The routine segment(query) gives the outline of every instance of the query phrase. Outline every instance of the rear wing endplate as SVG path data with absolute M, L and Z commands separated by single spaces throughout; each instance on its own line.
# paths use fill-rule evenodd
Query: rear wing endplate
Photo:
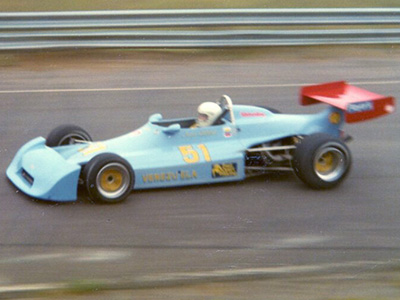
M 364 121 L 386 115 L 395 111 L 395 100 L 393 97 L 380 95 L 358 87 L 350 85 L 343 81 L 309 86 L 306 86 L 301 89 L 300 102 L 301 105 L 310 105 L 322 102 L 338 108 L 344 111 L 345 121 L 349 123 Z

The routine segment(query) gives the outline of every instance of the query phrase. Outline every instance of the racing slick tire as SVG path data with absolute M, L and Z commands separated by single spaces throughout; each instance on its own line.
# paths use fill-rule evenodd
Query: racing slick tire
M 298 178 L 311 188 L 316 189 L 329 189 L 335 187 L 343 181 L 350 171 L 352 161 L 349 148 L 341 140 L 327 134 L 319 133 L 307 136 L 297 145 L 292 162 L 293 169 Z
M 92 158 L 83 168 L 82 177 L 90 198 L 97 203 L 103 203 L 110 204 L 122 202 L 130 193 L 134 184 L 134 173 L 129 163 L 124 159 L 117 155 L 109 153 L 103 153 Z
M 52 147 L 75 144 L 80 141 L 92 141 L 91 136 L 85 130 L 78 126 L 74 125 L 67 124 L 65 125 L 61 125 L 52 130 L 47 137 L 46 142 L 46 146 Z

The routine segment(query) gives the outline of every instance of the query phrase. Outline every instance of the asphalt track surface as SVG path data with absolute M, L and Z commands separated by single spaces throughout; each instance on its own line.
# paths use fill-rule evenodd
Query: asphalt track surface
M 302 84 L 344 80 L 379 93 L 400 97 L 400 55 L 398 50 L 372 49 L 361 54 L 344 52 L 326 56 L 317 47 L 315 56 L 289 52 L 245 58 L 235 56 L 226 58 L 220 52 L 216 58 L 200 57 L 186 53 L 181 57 L 157 53 L 153 55 L 119 55 L 113 52 L 104 56 L 87 57 L 69 56 L 63 59 L 29 56 L 12 66 L 0 68 L 0 169 L 3 174 L 0 178 L 0 286 L 17 284 L 74 281 L 96 278 L 114 279 L 181 272 L 211 272 L 217 270 L 239 270 L 369 262 L 368 268 L 373 268 L 375 263 L 399 262 L 400 256 L 400 119 L 398 113 L 369 122 L 346 126 L 345 130 L 355 138 L 349 145 L 353 155 L 353 168 L 347 180 L 338 188 L 327 191 L 313 191 L 304 186 L 293 174 L 271 175 L 249 179 L 236 183 L 133 192 L 126 202 L 116 205 L 94 205 L 82 192 L 78 202 L 67 204 L 41 202 L 23 195 L 6 179 L 5 170 L 19 147 L 36 136 L 44 136 L 58 124 L 73 123 L 82 126 L 97 140 L 107 139 L 133 130 L 146 122 L 149 115 L 159 111 L 165 118 L 195 115 L 197 105 L 204 101 L 214 100 L 223 94 L 229 94 L 235 103 L 265 105 L 290 113 L 315 112 L 322 107 L 300 107 L 296 98 Z M 351 272 L 363 272 L 362 268 Z

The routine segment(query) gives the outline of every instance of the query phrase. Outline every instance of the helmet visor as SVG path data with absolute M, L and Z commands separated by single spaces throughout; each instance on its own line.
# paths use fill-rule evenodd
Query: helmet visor
M 207 121 L 209 117 L 208 116 L 208 115 L 200 113 L 198 115 L 198 120 L 203 121 Z

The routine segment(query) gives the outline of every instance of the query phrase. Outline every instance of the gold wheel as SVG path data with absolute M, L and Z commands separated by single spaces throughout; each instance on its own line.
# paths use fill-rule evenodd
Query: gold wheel
M 334 181 L 341 177 L 346 171 L 347 159 L 346 155 L 336 147 L 326 147 L 328 148 L 323 148 L 319 151 L 315 157 L 314 162 L 314 169 L 317 176 L 325 181 L 330 182 Z
M 105 165 L 98 173 L 96 180 L 97 187 L 100 194 L 104 197 L 110 199 L 114 199 L 118 198 L 126 192 L 130 187 L 130 180 L 131 182 L 130 174 L 126 166 L 121 163 L 117 162 L 113 162 Z
M 328 153 L 324 153 L 316 162 L 315 165 L 315 169 L 320 173 L 326 173 L 330 171 L 332 171 L 332 169 L 334 166 L 334 155 L 330 152 L 326 152 Z
M 121 188 L 121 186 L 123 183 L 123 174 L 117 169 L 109 169 L 104 171 L 101 175 L 100 182 L 100 187 L 105 191 L 110 192 L 114 192 Z

